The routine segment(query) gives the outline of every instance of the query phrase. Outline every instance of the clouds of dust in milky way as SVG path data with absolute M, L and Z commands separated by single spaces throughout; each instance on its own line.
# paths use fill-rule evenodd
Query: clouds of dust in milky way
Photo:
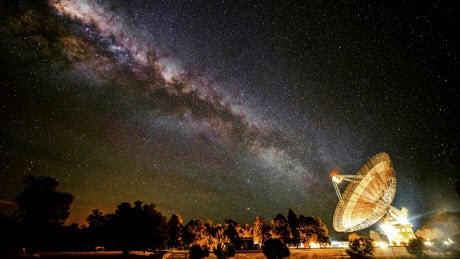
M 271 169 L 267 176 L 272 178 L 285 177 L 293 182 L 311 186 L 315 186 L 315 176 L 303 161 L 307 156 L 310 161 L 321 162 L 313 148 L 303 149 L 293 142 L 282 132 L 260 126 L 250 120 L 243 107 L 236 108 L 225 100 L 223 93 L 215 91 L 213 85 L 193 72 L 181 68 L 173 58 L 161 53 L 160 49 L 137 32 L 122 14 L 111 12 L 108 7 L 93 1 L 50 1 L 51 10 L 41 12 L 27 11 L 19 18 L 19 24 L 28 24 L 23 27 L 10 26 L 11 30 L 18 32 L 27 31 L 38 34 L 33 39 L 42 46 L 41 53 L 56 61 L 64 61 L 70 72 L 80 74 L 101 85 L 107 84 L 119 87 L 137 89 L 147 101 L 149 108 L 158 112 L 163 116 L 179 116 L 184 122 L 199 123 L 204 130 L 199 136 L 209 142 L 223 143 L 230 149 L 242 148 L 258 159 L 260 164 Z M 46 17 L 46 12 L 57 13 L 56 17 Z M 217 135 L 218 139 L 208 137 L 210 134 Z

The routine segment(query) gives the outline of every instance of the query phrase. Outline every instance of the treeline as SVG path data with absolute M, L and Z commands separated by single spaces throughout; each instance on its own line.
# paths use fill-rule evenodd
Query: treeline
M 331 243 L 326 226 L 322 223 L 320 218 L 301 215 L 297 216 L 293 209 L 289 210 L 287 218 L 279 214 L 269 221 L 261 217 L 256 217 L 253 225 L 246 224 L 241 225 L 231 219 L 226 219 L 224 224 L 214 224 L 200 220 L 191 220 L 185 225 L 180 215 L 174 214 L 168 219 L 158 210 L 154 204 L 146 204 L 140 201 L 129 203 L 121 203 L 114 212 L 105 214 L 95 208 L 87 218 L 87 225 L 79 226 L 75 224 L 67 226 L 63 225 L 69 214 L 69 209 L 73 199 L 72 194 L 56 192 L 57 180 L 49 177 L 40 177 L 32 176 L 26 178 L 24 191 L 17 196 L 15 200 L 19 208 L 10 218 L 0 214 L 0 226 L 2 238 L 1 247 L 3 252 L 18 252 L 24 248 L 28 251 L 46 250 L 51 251 L 94 251 L 97 246 L 103 247 L 107 250 L 121 250 L 125 251 L 172 248 L 187 249 L 193 246 L 205 247 L 211 249 L 231 245 L 237 249 L 252 249 L 253 241 L 260 244 L 270 240 L 278 240 L 285 244 L 296 246 L 303 244 L 308 248 L 313 242 L 324 246 Z

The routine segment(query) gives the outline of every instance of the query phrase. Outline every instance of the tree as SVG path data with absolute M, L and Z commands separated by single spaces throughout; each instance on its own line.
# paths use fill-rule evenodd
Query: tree
M 131 203 L 125 202 L 118 205 L 115 213 L 104 214 L 97 209 L 93 210 L 91 215 L 87 217 L 88 226 L 85 230 L 88 234 L 92 248 L 93 250 L 95 246 L 103 246 L 109 249 L 121 249 L 125 257 L 130 251 L 138 249 L 143 250 L 150 248 L 156 249 L 164 247 L 166 243 L 168 234 L 168 227 L 165 216 L 163 216 L 161 212 L 157 210 L 155 204 L 145 204 L 141 201 L 136 201 L 133 206 Z
M 225 228 L 220 224 L 215 224 L 210 227 L 210 234 L 211 238 L 210 247 L 216 248 L 218 245 L 222 245 L 230 242 L 230 239 L 224 234 L 225 230 Z
M 281 240 L 277 239 L 270 239 L 265 241 L 262 249 L 264 254 L 267 258 L 268 259 L 281 259 L 290 255 L 290 252 L 288 247 Z
M 58 232 L 55 237 L 52 241 L 49 247 L 50 250 L 59 251 L 82 251 L 87 250 L 90 248 L 94 249 L 95 246 L 92 246 L 88 237 L 86 230 L 86 228 L 82 227 L 75 223 L 71 224 L 72 225 L 62 227 Z
M 215 241 L 212 236 L 211 233 L 212 226 L 210 221 L 209 221 L 205 223 L 204 222 L 205 227 L 205 231 L 206 245 L 208 248 L 212 247 L 213 242 Z
M 290 243 L 291 243 L 297 246 L 297 249 L 300 242 L 300 232 L 299 228 L 300 228 L 297 216 L 293 209 L 289 209 L 288 214 L 288 229 L 290 233 Z
M 253 230 L 254 236 L 257 242 L 260 244 L 264 243 L 264 241 L 270 239 L 271 237 L 271 226 L 267 223 L 265 219 L 259 216 L 257 216 L 254 223 L 254 228 Z
M 190 255 L 190 259 L 199 259 L 210 256 L 209 255 L 209 250 L 207 246 L 193 245 L 192 245 L 189 250 Z
M 253 232 L 254 232 L 252 227 L 248 224 L 243 224 L 245 225 L 237 225 L 236 229 L 239 236 L 240 237 L 248 238 L 253 236 Z
M 1 211 L 0 214 L 0 258 L 9 258 L 9 255 L 14 255 L 15 252 L 19 250 L 20 246 L 21 245 L 16 242 L 18 238 L 16 229 L 16 224 L 3 213 Z
M 317 242 L 322 248 L 331 243 L 330 238 L 328 234 L 328 230 L 325 224 L 323 224 L 320 218 L 316 217 L 312 217 L 301 215 L 298 218 L 299 228 L 299 232 L 300 242 L 306 243 L 309 248 L 311 247 L 311 243 Z
M 88 224 L 86 231 L 87 232 L 90 245 L 93 248 L 97 246 L 102 246 L 108 249 L 119 248 L 113 246 L 116 241 L 116 233 L 117 231 L 114 225 L 116 222 L 116 214 L 104 214 L 96 208 L 86 219 Z
M 316 233 L 317 239 L 318 244 L 319 242 L 320 247 L 326 247 L 326 246 L 331 244 L 331 239 L 328 234 L 328 230 L 325 224 L 323 224 L 320 218 L 316 217 L 315 220 Z
M 167 238 L 167 228 L 166 217 L 164 217 L 160 211 L 156 210 L 156 204 L 144 204 L 140 201 L 136 201 L 133 207 L 130 203 L 121 203 L 115 212 L 114 226 L 117 231 L 116 238 L 118 244 L 125 254 L 135 249 L 160 248 L 164 246 Z
M 176 248 L 180 246 L 182 242 L 183 221 L 180 215 L 176 214 L 173 214 L 168 222 L 168 235 L 169 233 L 168 246 L 171 247 L 176 247 Z
M 289 243 L 290 235 L 288 228 L 288 223 L 285 217 L 281 214 L 277 214 L 273 220 L 271 222 L 272 227 L 273 231 L 273 237 L 277 239 L 279 239 L 284 243 Z
M 350 255 L 352 257 L 370 257 L 373 253 L 374 248 L 371 240 L 364 237 L 360 237 L 349 241 L 349 249 L 346 250 L 346 253 Z
M 51 177 L 29 176 L 22 182 L 25 186 L 23 191 L 14 200 L 20 208 L 13 214 L 12 218 L 19 226 L 23 239 L 23 245 L 30 250 L 42 248 L 47 245 L 43 241 L 50 240 L 63 224 L 70 214 L 69 210 L 74 198 L 71 194 L 56 191 L 59 184 L 57 180 Z
M 317 225 L 316 227 L 317 222 L 314 217 L 309 217 L 302 215 L 301 214 L 298 218 L 299 226 L 299 232 L 300 240 L 302 243 L 306 243 L 308 248 L 311 248 L 311 243 L 313 242 L 317 242 L 318 240 Z
M 14 213 L 13 218 L 18 222 L 26 224 L 51 224 L 62 225 L 68 217 L 70 213 L 69 211 L 71 203 L 73 202 L 73 195 L 66 193 L 57 192 L 56 189 L 59 184 L 57 180 L 51 177 L 29 176 L 22 182 L 25 186 L 24 190 L 15 199 L 15 201 L 20 208 Z
M 324 248 L 331 244 L 331 239 L 328 235 L 327 229 L 323 230 L 320 230 L 320 234 L 318 234 L 317 239 L 318 242 L 321 248 Z
M 239 245 L 239 236 L 237 231 L 238 223 L 232 220 L 226 219 L 225 220 L 225 224 L 226 228 L 224 232 L 225 235 L 229 238 L 231 243 L 236 246 Z M 239 249 L 238 247 L 237 249 Z
M 348 235 L 348 240 L 351 241 L 356 240 L 354 239 L 359 239 L 360 237 L 359 235 L 355 233 L 352 233 Z
M 425 246 L 424 241 L 422 238 L 418 237 L 416 239 L 412 239 L 410 240 L 406 249 L 409 253 L 414 255 L 418 258 L 422 257 L 424 254 Z
M 185 245 L 190 245 L 209 246 L 209 242 L 210 240 L 207 226 L 200 220 L 190 220 L 184 228 L 183 233 L 183 241 Z

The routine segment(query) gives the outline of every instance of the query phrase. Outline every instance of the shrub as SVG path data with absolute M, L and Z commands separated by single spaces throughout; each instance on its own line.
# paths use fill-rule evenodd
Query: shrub
M 192 246 L 191 246 L 189 250 L 190 254 L 190 259 L 199 259 L 204 258 L 209 256 L 209 250 L 206 246 L 194 245 Z
M 416 256 L 417 257 L 422 257 L 424 254 L 425 246 L 424 242 L 422 238 L 418 237 L 418 238 L 410 240 L 407 247 L 406 248 L 407 252 Z
M 346 250 L 347 254 L 351 256 L 352 257 L 368 257 L 372 255 L 373 253 L 374 248 L 371 240 L 364 237 L 360 237 L 349 241 L 349 249 Z
M 288 247 L 278 239 L 269 239 L 264 242 L 262 250 L 267 259 L 281 259 L 290 255 L 290 252 Z

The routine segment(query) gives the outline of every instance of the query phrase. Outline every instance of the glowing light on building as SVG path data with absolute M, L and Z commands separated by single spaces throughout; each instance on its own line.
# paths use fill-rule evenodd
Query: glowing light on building
M 397 246 L 403 246 L 407 245 L 410 240 L 415 238 L 415 235 L 412 229 L 412 225 L 407 219 L 407 209 L 403 208 L 399 210 L 391 206 L 388 211 L 387 215 L 381 227 L 388 239 L 390 245 Z
M 407 245 L 410 240 L 415 238 L 415 235 L 412 229 L 412 225 L 410 224 L 398 224 L 394 225 L 386 223 L 384 223 L 381 227 L 388 239 L 390 245 L 397 246 L 403 246 Z
M 389 246 L 387 242 L 379 241 L 381 242 L 377 242 L 376 245 L 378 247 L 383 248 L 387 248 Z

